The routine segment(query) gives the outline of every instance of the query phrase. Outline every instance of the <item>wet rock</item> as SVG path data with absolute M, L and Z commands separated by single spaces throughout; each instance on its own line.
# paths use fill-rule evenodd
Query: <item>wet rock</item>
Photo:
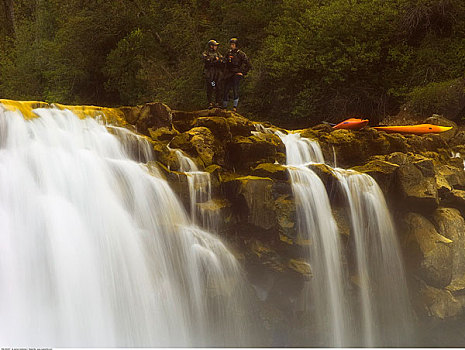
M 156 144 L 154 147 L 155 158 L 168 169 L 176 171 L 179 171 L 180 167 L 179 159 L 173 150 L 167 148 L 166 145 L 162 144 Z
M 441 165 L 437 167 L 436 173 L 441 176 L 445 178 L 449 185 L 456 189 L 465 190 L 465 171 L 461 168 L 449 165 L 445 165 Z
M 221 233 L 226 231 L 230 225 L 235 223 L 231 204 L 228 200 L 224 199 L 212 199 L 212 200 L 205 202 L 197 204 L 200 213 L 205 217 L 213 219 L 213 222 L 209 223 L 211 228 L 216 230 L 217 232 Z
M 449 291 L 436 288 L 423 284 L 419 292 L 421 300 L 421 304 L 423 305 L 425 314 L 430 317 L 436 318 L 442 320 L 453 317 L 457 316 L 462 313 L 463 307 L 462 303 L 452 295 Z
M 453 138 L 449 141 L 451 146 L 455 146 L 464 145 L 465 143 L 465 131 L 461 130 L 463 131 L 458 131 Z
M 397 171 L 397 184 L 401 199 L 404 201 L 404 205 L 408 207 L 416 208 L 420 210 L 424 209 L 426 210 L 431 209 L 437 206 L 439 202 L 438 197 L 438 193 L 436 185 L 436 179 L 433 177 L 427 177 L 428 171 L 419 167 L 412 163 L 406 163 L 408 164 L 401 165 Z
M 285 262 L 281 256 L 273 249 L 268 245 L 258 240 L 251 240 L 247 242 L 248 249 L 250 249 L 256 257 L 260 261 L 263 266 L 267 267 L 277 272 L 283 272 L 286 270 L 286 266 Z
M 154 168 L 168 181 L 172 190 L 176 193 L 178 197 L 181 201 L 187 208 L 190 204 L 190 196 L 188 188 L 187 176 L 183 173 L 175 171 L 170 170 L 163 164 L 157 161 L 158 162 L 149 162 L 149 167 Z
M 399 165 L 383 160 L 379 159 L 375 159 L 365 164 L 365 165 L 353 167 L 352 169 L 359 172 L 368 174 L 374 178 L 384 193 L 389 193 L 392 187 L 395 180 L 395 174 L 399 167 Z
M 453 189 L 453 190 L 447 193 L 444 199 L 444 203 L 458 209 L 463 213 L 465 213 L 465 191 L 463 190 Z
M 296 208 L 295 203 L 293 199 L 290 195 L 280 195 L 274 202 L 274 210 L 277 220 L 278 231 L 279 231 L 281 241 L 291 244 L 296 243 L 297 234 L 296 229 L 297 225 L 296 212 Z
M 332 210 L 333 216 L 335 220 L 338 227 L 339 234 L 340 234 L 346 237 L 349 237 L 351 233 L 351 223 L 349 215 L 347 208 L 343 206 L 344 207 L 333 207 Z
M 332 168 L 325 164 L 311 164 L 307 166 L 318 175 L 325 185 L 328 191 L 328 193 L 330 193 L 332 189 L 338 186 L 338 180 Z
M 267 230 L 272 228 L 276 223 L 276 217 L 273 209 L 272 186 L 272 179 L 253 176 L 246 177 L 241 177 L 226 181 L 222 185 L 226 196 L 232 203 L 242 222 L 250 224 Z
M 442 288 L 450 284 L 452 280 L 452 268 L 453 254 L 451 240 L 439 234 L 433 224 L 427 218 L 415 213 L 408 213 L 404 220 L 407 233 L 408 245 L 407 245 L 409 254 L 408 259 L 410 263 L 421 278 L 429 285 L 438 288 Z
M 306 261 L 302 259 L 290 259 L 288 263 L 288 267 L 309 279 L 312 275 L 312 273 L 310 264 Z
M 452 264 L 450 267 L 452 271 L 452 280 L 447 289 L 454 293 L 465 293 L 465 221 L 458 210 L 451 208 L 437 208 L 433 215 L 433 218 L 437 228 L 438 233 L 452 241 L 451 245 L 452 255 Z

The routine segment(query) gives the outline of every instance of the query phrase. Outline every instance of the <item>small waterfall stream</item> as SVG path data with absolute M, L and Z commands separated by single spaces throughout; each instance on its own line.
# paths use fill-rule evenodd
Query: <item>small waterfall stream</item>
M 180 164 L 180 171 L 186 173 L 189 190 L 190 206 L 190 211 L 191 219 L 194 224 L 198 224 L 202 227 L 213 232 L 217 231 L 218 223 L 219 219 L 218 214 L 215 210 L 209 210 L 210 208 L 204 206 L 212 205 L 212 189 L 211 176 L 209 172 L 200 171 L 194 161 L 187 156 L 180 150 L 174 150 Z
M 381 190 L 375 180 L 368 175 L 349 170 L 335 168 L 334 172 L 338 178 L 348 203 L 352 227 L 352 234 L 355 247 L 357 280 L 359 285 L 363 341 L 357 345 L 370 347 L 379 346 L 394 346 L 405 345 L 407 340 L 411 335 L 411 328 L 412 320 L 410 312 L 406 279 L 400 251 L 391 217 Z
M 2 346 L 105 347 L 208 346 L 249 346 L 255 344 L 256 334 L 253 329 L 252 308 L 246 295 L 246 284 L 238 262 L 218 238 L 192 224 L 167 183 L 157 173 L 151 174 L 139 160 L 149 156 L 148 150 L 131 155 L 121 141 L 95 120 L 90 118 L 81 119 L 70 111 L 51 108 L 33 110 L 38 117 L 27 121 L 20 112 L 7 110 L 0 105 L 0 340 Z M 118 130 L 119 134 L 127 135 L 126 131 Z M 145 150 L 143 142 L 138 149 Z
M 313 273 L 313 279 L 309 283 L 305 297 L 306 309 L 313 308 L 313 322 L 317 330 L 316 334 L 320 337 L 318 345 L 339 347 L 347 345 L 350 338 L 350 316 L 347 306 L 347 293 L 346 282 L 347 278 L 342 259 L 342 250 L 337 226 L 332 214 L 330 203 L 324 184 L 321 180 L 307 165 L 313 162 L 324 162 L 323 155 L 319 146 L 316 142 L 303 138 L 298 134 L 285 134 L 277 132 L 286 147 L 288 170 L 297 207 L 298 233 L 302 238 L 310 241 L 308 254 Z
M 345 259 L 341 246 L 340 239 L 325 189 L 317 175 L 306 166 L 312 163 L 324 163 L 323 155 L 317 142 L 303 138 L 298 134 L 284 134 L 278 131 L 276 133 L 282 140 L 286 147 L 288 170 L 296 202 L 300 233 L 305 232 L 310 236 L 311 244 L 309 251 L 309 258 L 314 274 L 313 299 L 308 302 L 315 304 L 314 317 L 321 326 L 322 314 L 329 315 L 323 325 L 325 331 L 318 330 L 324 335 L 319 346 L 395 346 L 408 345 L 412 335 L 411 330 L 412 319 L 403 264 L 392 220 L 383 195 L 375 180 L 368 175 L 338 168 L 332 169 L 346 198 L 352 227 L 351 234 L 356 262 L 355 273 L 359 283 L 356 300 L 346 300 L 347 292 L 348 276 L 343 266 Z M 331 311 L 328 306 L 337 308 Z M 350 301 L 350 307 L 345 303 Z

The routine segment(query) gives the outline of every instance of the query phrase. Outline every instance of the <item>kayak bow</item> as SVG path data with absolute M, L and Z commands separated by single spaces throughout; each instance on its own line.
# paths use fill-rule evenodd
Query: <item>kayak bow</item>
M 368 124 L 369 120 L 366 119 L 350 118 L 346 120 L 345 120 L 334 126 L 332 127 L 335 129 L 343 129 L 354 130 L 358 130 L 364 127 Z

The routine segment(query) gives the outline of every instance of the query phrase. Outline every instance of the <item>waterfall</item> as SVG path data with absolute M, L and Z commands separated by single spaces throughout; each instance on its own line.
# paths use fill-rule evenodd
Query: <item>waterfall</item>
M 312 162 L 324 162 L 323 154 L 317 143 L 307 139 L 301 138 L 299 134 L 285 134 L 277 132 L 286 147 L 288 169 L 297 208 L 298 234 L 303 239 L 310 240 L 308 251 L 309 261 L 312 267 L 313 277 L 306 289 L 304 305 L 306 310 L 313 309 L 312 323 L 316 326 L 316 332 L 319 346 L 329 346 L 342 347 L 350 344 L 350 315 L 347 306 L 346 274 L 341 257 L 342 249 L 337 226 L 333 217 L 328 196 L 324 185 L 320 178 L 310 169 L 306 165 Z
M 363 342 L 357 345 L 370 347 L 379 346 L 405 346 L 411 335 L 411 328 L 412 321 L 409 304 L 407 286 L 403 264 L 392 220 L 382 192 L 375 180 L 368 175 L 349 170 L 335 168 L 334 171 L 347 200 L 351 219 L 353 240 L 355 248 L 356 273 L 359 286 L 362 336 Z
M 139 161 L 151 155 L 142 141 L 133 153 L 117 136 L 130 134 L 118 129 L 115 137 L 104 125 L 91 118 L 81 119 L 69 110 L 42 108 L 32 111 L 39 117 L 26 120 L 20 112 L 8 110 L 0 105 L 0 342 L 3 346 L 103 347 L 208 346 L 249 346 L 254 344 L 255 334 L 243 275 L 237 261 L 220 240 L 190 223 L 188 217 L 165 180 L 153 169 L 151 174 Z
M 179 170 L 185 173 L 187 178 L 190 202 L 190 215 L 193 222 L 200 225 L 210 231 L 217 231 L 219 221 L 218 212 L 214 208 L 212 197 L 212 190 L 211 177 L 210 173 L 199 170 L 194 161 L 187 156 L 180 150 L 174 150 L 180 164 Z M 198 222 L 200 218 L 200 224 Z
M 311 244 L 309 252 L 309 258 L 314 274 L 312 300 L 308 302 L 315 304 L 313 317 L 319 321 L 325 312 L 329 315 L 327 323 L 323 325 L 328 335 L 322 346 L 397 346 L 406 345 L 411 337 L 410 325 L 412 321 L 404 268 L 392 220 L 383 195 L 375 180 L 368 175 L 338 168 L 332 169 L 346 197 L 352 227 L 350 240 L 353 244 L 356 266 L 352 269 L 359 283 L 356 300 L 350 298 L 346 299 L 348 278 L 343 268 L 343 262 L 351 258 L 344 256 L 335 222 L 332 216 L 328 198 L 324 187 L 317 175 L 305 165 L 313 163 L 325 163 L 319 144 L 315 141 L 303 138 L 298 134 L 286 134 L 276 132 L 286 146 L 287 164 L 297 209 L 299 232 L 310 235 Z M 335 310 L 327 309 L 335 306 Z M 350 305 L 344 304 L 348 300 Z

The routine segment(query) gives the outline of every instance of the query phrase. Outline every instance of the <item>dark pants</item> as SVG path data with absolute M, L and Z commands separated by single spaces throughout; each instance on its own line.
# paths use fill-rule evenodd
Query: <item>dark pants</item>
M 212 104 L 216 102 L 216 103 L 220 103 L 221 101 L 221 73 L 218 69 L 213 69 L 206 72 L 205 75 L 206 87 L 208 103 Z
M 244 76 L 236 75 L 236 74 L 224 80 L 224 86 L 223 107 L 225 108 L 227 107 L 229 99 L 229 93 L 232 88 L 233 94 L 233 107 L 237 107 L 239 100 L 239 92 L 240 82 Z

